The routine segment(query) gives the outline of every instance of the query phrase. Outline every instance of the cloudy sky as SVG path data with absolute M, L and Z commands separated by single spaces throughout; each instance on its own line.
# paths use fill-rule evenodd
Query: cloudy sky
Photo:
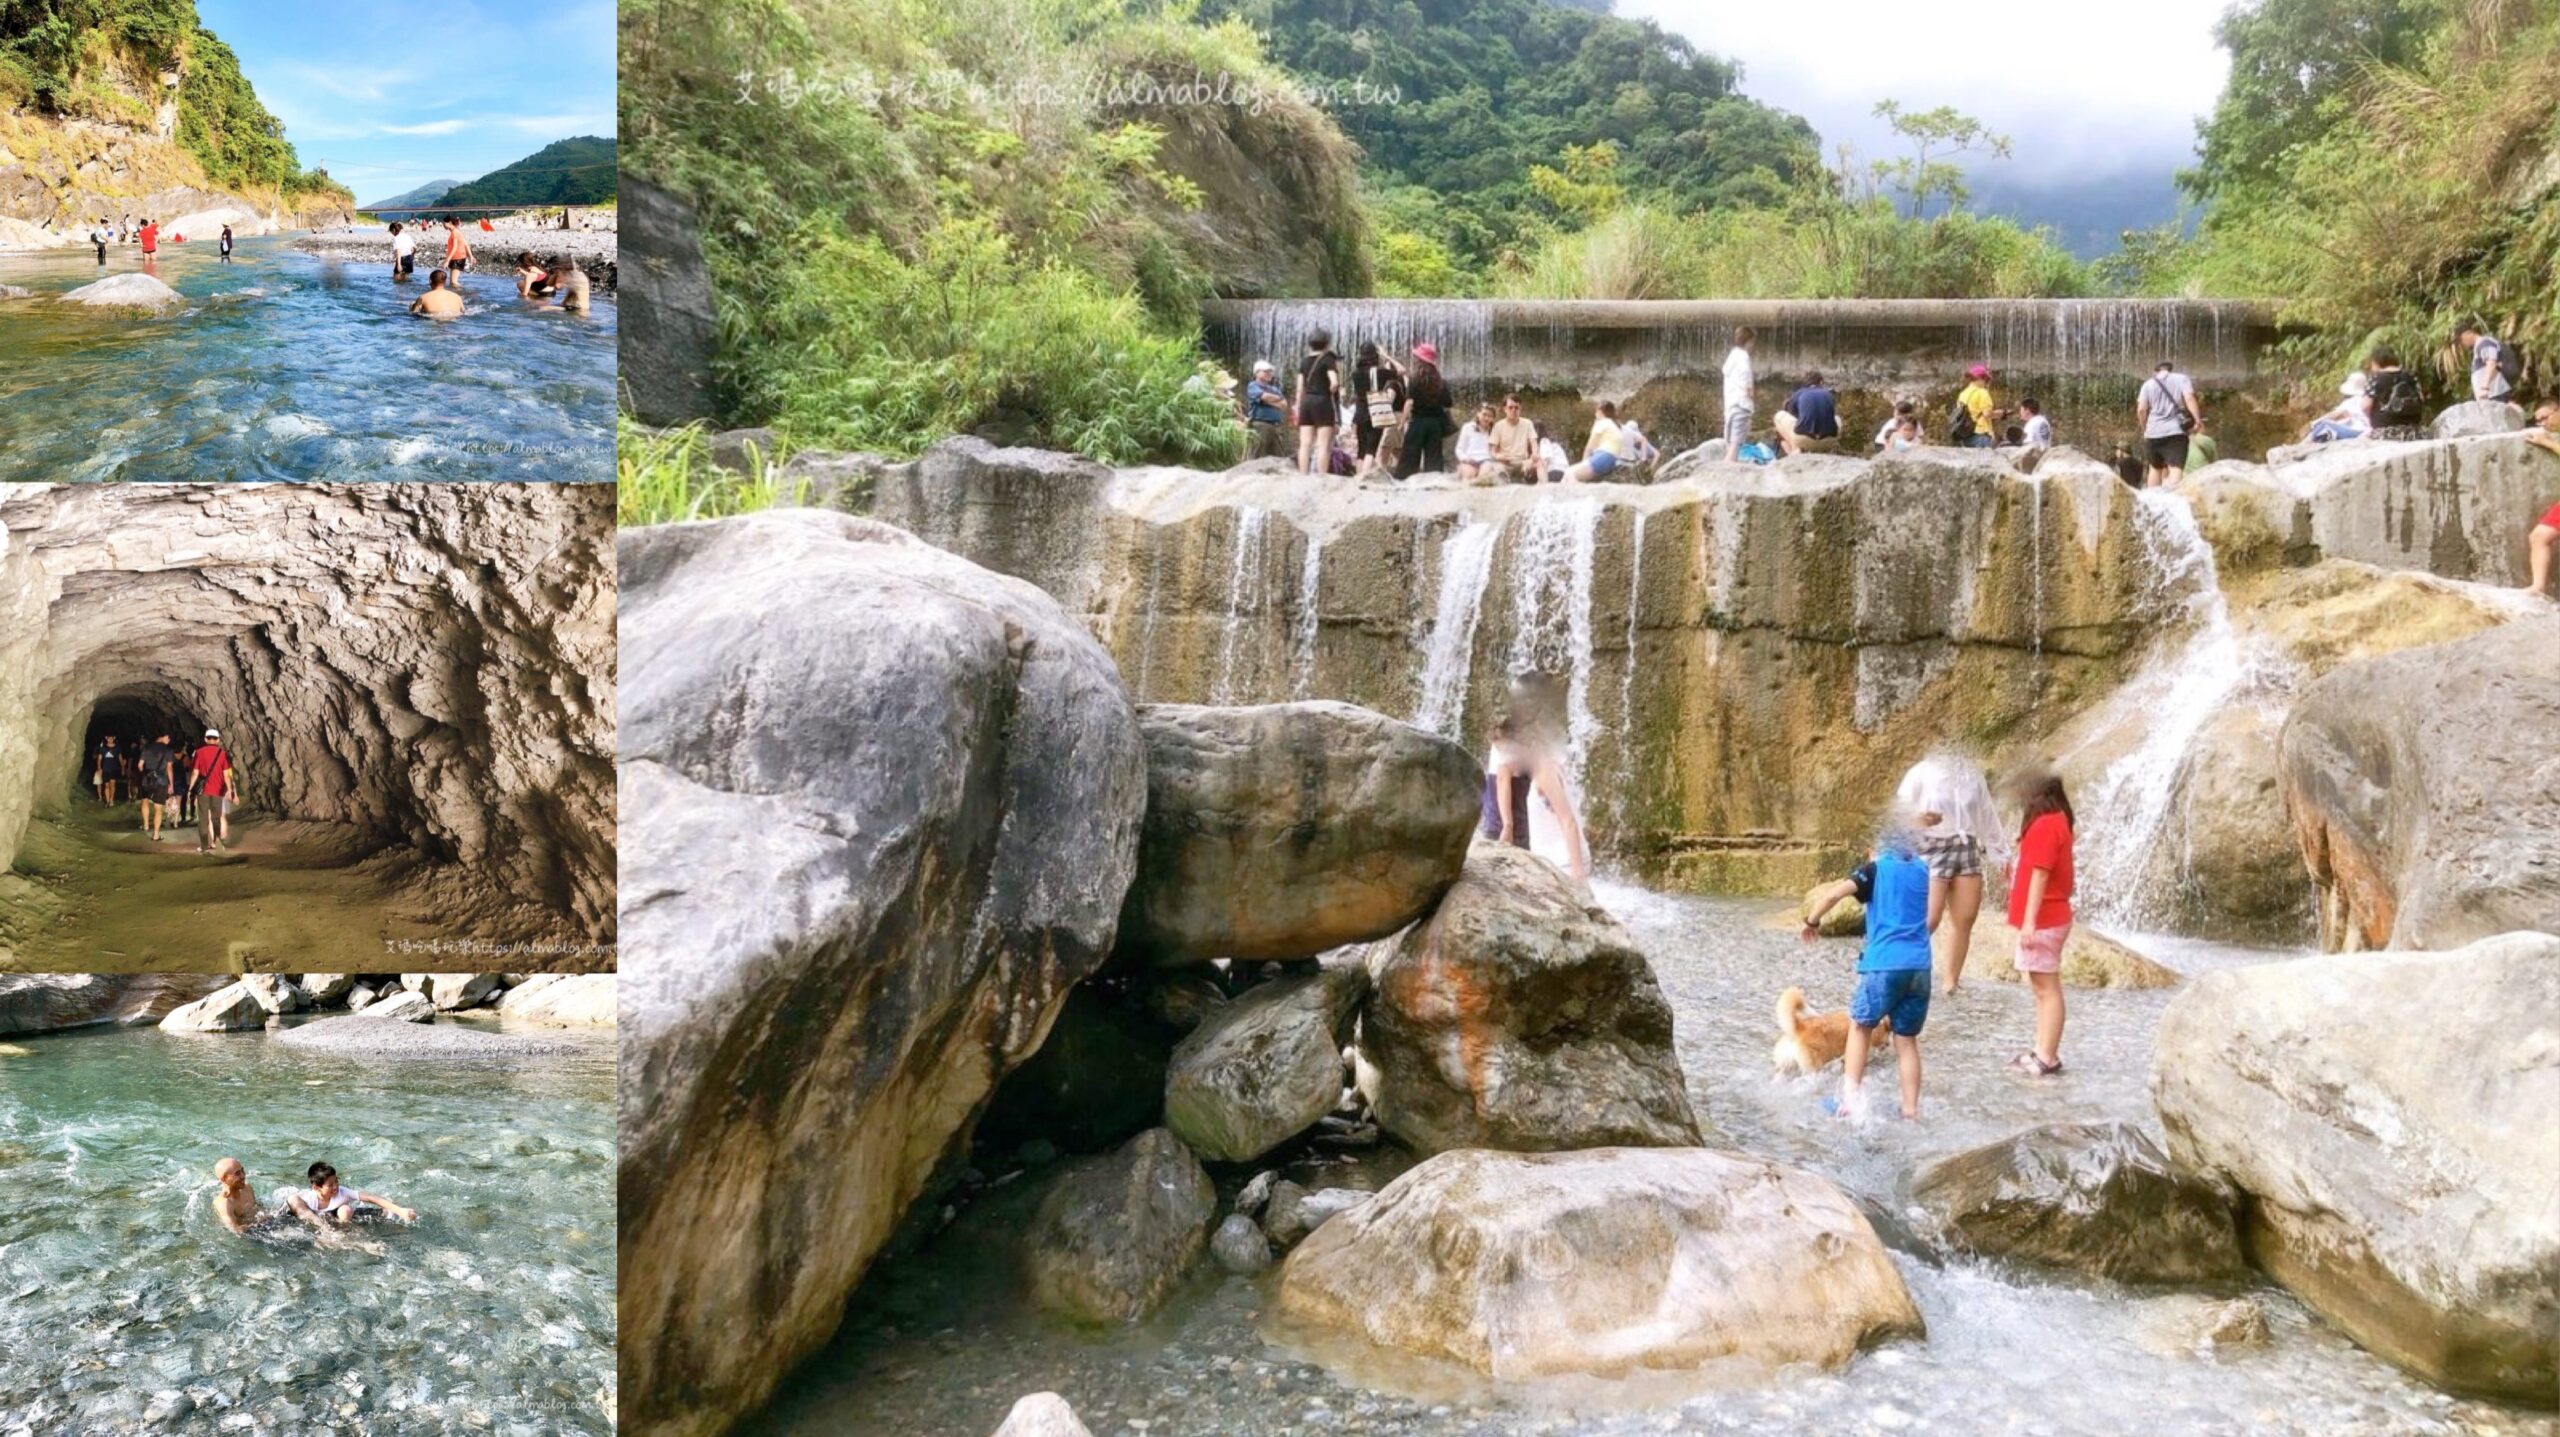
M 2013 159 L 1983 166 L 2003 173 L 1998 188 L 2071 186 L 2113 179 L 2158 195 L 2167 176 L 2192 160 L 2195 119 L 2209 111 L 2224 81 L 2228 61 L 2212 40 L 2213 27 L 2231 0 L 2084 0 L 2014 8 L 1916 5 L 1909 0 L 1830 0 L 1818 5 L 1771 4 L 1766 0 L 1617 0 L 1616 13 L 1652 20 L 1707 50 L 1743 63 L 1745 93 L 1807 117 L 1833 148 L 1845 139 L 1870 158 L 1888 151 L 1888 131 L 1870 115 L 1876 100 L 1891 97 L 1914 109 L 1951 103 L 2013 139 Z M 1977 189 L 1993 178 L 1977 170 Z
M 612 0 L 584 0 L 562 5 L 446 0 L 427 8 L 290 0 L 197 0 L 201 22 L 234 49 L 262 101 L 281 118 L 303 164 L 323 163 L 364 202 L 390 197 L 435 178 L 470 179 L 531 154 L 557 138 L 615 134 L 615 5 Z

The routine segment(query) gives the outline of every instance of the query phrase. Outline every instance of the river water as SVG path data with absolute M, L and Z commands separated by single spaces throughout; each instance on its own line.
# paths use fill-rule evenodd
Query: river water
M 614 1374 L 613 1054 L 610 1036 L 578 1040 L 581 1052 L 478 1065 L 415 1059 L 355 1061 L 276 1046 L 258 1034 L 178 1035 L 145 1029 L 15 1038 L 0 1046 L 0 1433 L 348 1432 L 549 1434 L 610 1432 Z M 320 1248 L 299 1228 L 245 1240 L 223 1231 L 209 1209 L 213 1163 L 238 1156 L 265 1206 L 315 1158 L 329 1159 L 351 1182 L 419 1210 L 416 1225 L 368 1224 L 360 1231 L 385 1253 Z M 145 1423 L 156 1396 L 186 1393 L 192 1412 Z
M 1794 984 L 1825 1010 L 1846 1003 L 1857 944 L 1843 939 L 1808 946 L 1769 926 L 1770 900 L 1676 897 L 1603 881 L 1596 893 L 1647 949 L 1677 1016 L 1678 1052 L 1708 1140 L 1829 1175 L 1874 1211 L 1928 1323 L 1928 1336 L 1864 1353 L 1838 1374 L 1795 1372 L 1675 1401 L 1587 1386 L 1571 1393 L 1516 1389 L 1388 1395 L 1267 1344 L 1260 1332 L 1261 1285 L 1220 1275 L 1205 1259 L 1185 1290 L 1149 1323 L 1100 1337 L 1068 1334 L 1027 1310 L 1005 1241 L 1038 1185 L 1012 1178 L 919 1247 L 883 1264 L 852 1306 L 843 1334 L 783 1390 L 767 1430 L 785 1433 L 895 1432 L 920 1437 L 983 1437 L 1024 1392 L 1059 1390 L 1099 1437 L 1234 1437 L 1355 1432 L 1425 1437 L 1667 1433 L 1876 1432 L 2111 1437 L 2130 1432 L 2252 1435 L 2554 1433 L 2560 1422 L 2441 1395 L 2366 1354 L 2272 1285 L 2246 1289 L 2267 1311 L 2273 1338 L 2265 1347 L 2213 1353 L 2180 1347 L 2169 1333 L 2206 1303 L 2235 1293 L 2156 1290 L 1935 1254 L 1903 1231 L 1911 1174 L 1931 1160 L 2047 1122 L 2125 1120 L 2158 1130 L 2147 1094 L 2153 1033 L 2169 992 L 2072 992 L 2064 1078 L 2036 1082 L 2003 1067 L 2028 1041 L 2033 1007 L 2024 986 L 1977 980 L 1934 1006 L 1925 1034 L 1923 1121 L 1844 1124 L 1819 1108 L 1837 1078 L 1774 1080 L 1768 1070 L 1775 995 Z M 2188 973 L 2291 956 L 2183 939 L 2134 939 L 2148 955 Z M 1388 1173 L 1345 1164 L 1304 1180 L 1370 1187 Z M 1229 1195 L 1246 1172 L 1218 1173 Z
M 166 317 L 59 302 L 54 296 L 140 266 L 132 249 L 113 249 L 103 270 L 87 248 L 0 253 L 0 283 L 34 291 L 34 298 L 0 299 L 0 480 L 610 480 L 613 471 L 617 322 L 616 302 L 600 292 L 584 317 L 518 299 L 506 270 L 465 280 L 466 315 L 457 321 L 424 321 L 405 312 L 426 281 L 393 286 L 385 266 L 317 258 L 272 237 L 243 240 L 227 266 L 207 242 L 165 247 L 155 273 L 189 302 Z

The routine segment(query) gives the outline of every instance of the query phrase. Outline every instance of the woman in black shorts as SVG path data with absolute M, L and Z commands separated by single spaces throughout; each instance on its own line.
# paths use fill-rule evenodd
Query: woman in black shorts
M 1329 472 L 1334 435 L 1339 419 L 1341 369 L 1339 356 L 1332 351 L 1330 333 L 1319 328 L 1311 333 L 1307 342 L 1308 354 L 1299 367 L 1295 407 L 1299 441 L 1299 470 L 1303 473 Z
M 1414 365 L 1407 383 L 1407 435 L 1397 469 L 1398 478 L 1410 478 L 1416 473 L 1445 471 L 1444 443 L 1449 433 L 1450 388 L 1438 368 L 1436 346 L 1426 342 L 1413 346 Z

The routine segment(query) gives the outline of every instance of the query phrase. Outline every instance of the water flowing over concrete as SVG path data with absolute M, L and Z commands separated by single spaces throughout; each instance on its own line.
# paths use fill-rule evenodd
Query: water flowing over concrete
M 1312 330 L 1324 329 L 1346 346 L 1369 340 L 1402 348 L 1426 339 L 1437 345 L 1443 370 L 1470 383 L 1570 389 L 1596 397 L 1626 398 L 1647 382 L 1676 375 L 1716 376 L 1736 325 L 1758 331 L 1757 365 L 1765 375 L 1819 368 L 1839 382 L 1864 389 L 1949 381 L 1974 361 L 2010 376 L 2143 376 L 2164 356 L 2207 384 L 2237 384 L 2255 376 L 2257 352 L 2276 335 L 2272 306 L 2240 301 L 2127 299 L 2001 300 L 1605 301 L 1310 299 L 1209 301 L 1202 307 L 1210 345 L 1242 368 L 1262 357 L 1287 366 Z

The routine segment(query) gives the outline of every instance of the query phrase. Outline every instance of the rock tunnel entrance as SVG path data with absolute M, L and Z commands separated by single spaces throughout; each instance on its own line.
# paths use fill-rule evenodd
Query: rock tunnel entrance
M 321 486 L 14 486 L 0 495 L 0 862 L 23 882 L 0 891 L 0 909 L 34 880 L 56 899 L 46 930 L 103 935 L 161 890 L 227 914 L 200 936 L 226 967 L 381 968 L 380 939 L 430 939 L 587 952 L 586 966 L 606 965 L 613 918 L 612 489 L 607 485 L 327 485 Z M 180 772 L 210 725 L 236 764 L 238 854 L 210 856 L 229 867 L 208 881 L 188 833 L 150 843 L 130 787 L 137 747 L 169 735 Z M 206 954 L 77 953 L 78 937 L 31 940 L 26 915 L 0 914 L 0 962 L 85 969 L 198 961 Z M 92 788 L 93 756 L 112 735 L 127 778 L 111 811 Z M 369 953 L 287 955 L 283 948 L 352 939 Z M 327 925 L 287 915 L 315 904 L 337 910 Z M 92 889 L 112 874 L 113 902 Z

